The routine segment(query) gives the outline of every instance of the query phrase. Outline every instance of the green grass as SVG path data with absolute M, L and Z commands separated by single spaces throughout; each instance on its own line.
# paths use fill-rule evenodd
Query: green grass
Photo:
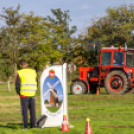
M 103 88 L 101 91 L 100 95 L 71 95 L 69 92 L 68 99 L 68 105 L 69 121 L 73 127 L 73 128 L 68 129 L 70 130 L 69 134 L 84 134 L 85 132 L 86 124 L 86 120 L 89 116 L 90 122 L 93 134 L 115 134 L 113 133 L 122 134 L 133 134 L 134 132 L 134 96 L 130 94 L 122 95 L 114 96 L 116 95 L 108 95 Z M 39 129 L 31 129 L 23 130 L 22 127 L 22 119 L 20 111 L 20 103 L 19 96 L 16 94 L 13 83 L 11 86 L 13 92 L 9 92 L 7 89 L 7 85 L 5 84 L 0 84 L 0 134 L 23 134 L 21 133 L 30 134 L 35 134 L 39 133 L 46 134 L 62 134 L 61 129 L 60 127 L 49 128 Z M 36 99 L 36 115 L 38 118 L 41 114 L 40 94 L 40 90 L 38 88 Z

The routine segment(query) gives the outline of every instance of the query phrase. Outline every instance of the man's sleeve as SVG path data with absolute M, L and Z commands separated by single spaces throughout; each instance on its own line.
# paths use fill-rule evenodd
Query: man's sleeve
M 15 88 L 18 95 L 20 95 L 20 78 L 18 74 L 16 74 L 15 81 Z

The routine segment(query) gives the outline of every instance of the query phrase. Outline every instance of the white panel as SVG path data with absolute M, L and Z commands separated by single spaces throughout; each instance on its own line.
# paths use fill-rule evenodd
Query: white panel
M 40 91 L 41 95 L 41 115 L 46 115 L 47 117 L 47 119 L 43 127 L 48 127 L 61 126 L 63 121 L 63 113 L 65 113 L 68 117 L 67 106 L 67 78 L 66 80 L 67 74 L 66 72 L 67 68 L 67 64 L 63 64 L 65 65 L 55 65 L 48 68 L 43 71 L 41 78 L 41 87 Z M 62 104 L 61 106 L 56 112 L 52 112 L 48 110 L 49 109 L 45 106 L 44 102 L 46 98 L 48 98 L 50 90 L 50 88 L 52 88 L 56 90 L 57 92 L 57 96 L 60 91 L 60 93 L 64 92 L 58 97 L 61 97 L 63 101 L 62 100 Z M 52 69 L 55 73 L 55 75 L 54 80 L 49 79 L 50 77 L 49 78 L 49 73 Z M 61 90 L 61 86 L 63 90 L 62 92 Z M 44 95 L 46 96 L 43 96 Z

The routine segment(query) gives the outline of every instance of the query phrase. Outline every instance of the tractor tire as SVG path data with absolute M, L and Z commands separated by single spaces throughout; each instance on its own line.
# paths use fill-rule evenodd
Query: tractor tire
M 119 95 L 124 94 L 128 91 L 129 85 L 127 76 L 121 71 L 117 70 L 110 72 L 107 76 L 104 83 L 106 91 L 110 94 Z
M 88 90 L 87 87 L 87 86 L 84 82 L 80 81 L 76 81 L 72 83 L 70 87 L 70 89 L 71 93 L 75 95 L 86 94 Z

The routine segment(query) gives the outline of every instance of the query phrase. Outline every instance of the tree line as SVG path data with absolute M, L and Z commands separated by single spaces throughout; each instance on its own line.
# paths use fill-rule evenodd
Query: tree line
M 19 60 L 22 58 L 26 58 L 30 66 L 34 68 L 37 72 L 44 69 L 47 64 L 51 65 L 57 61 L 61 64 L 65 62 L 69 63 L 73 63 L 79 66 L 93 66 L 99 60 L 94 57 L 99 54 L 99 50 L 104 46 L 108 46 L 112 44 L 116 46 L 124 46 L 125 42 L 126 42 L 128 46 L 133 48 L 134 44 L 134 11 L 134 6 L 131 4 L 128 6 L 125 4 L 118 7 L 108 7 L 106 10 L 106 15 L 102 17 L 94 18 L 92 20 L 92 25 L 85 28 L 85 33 L 81 33 L 77 38 L 71 37 L 77 30 L 76 26 L 69 27 L 69 22 L 71 21 L 68 9 L 65 12 L 60 9 L 51 9 L 53 17 L 49 16 L 49 15 L 45 17 L 33 14 L 35 12 L 30 12 L 29 14 L 19 13 L 20 7 L 19 4 L 15 10 L 13 7 L 3 8 L 3 10 L 0 14 L 0 21 L 2 22 L 0 26 L 0 73 L 1 79 L 9 79 L 10 76 L 15 76 L 18 67 Z M 93 46 L 95 43 L 95 52 Z

